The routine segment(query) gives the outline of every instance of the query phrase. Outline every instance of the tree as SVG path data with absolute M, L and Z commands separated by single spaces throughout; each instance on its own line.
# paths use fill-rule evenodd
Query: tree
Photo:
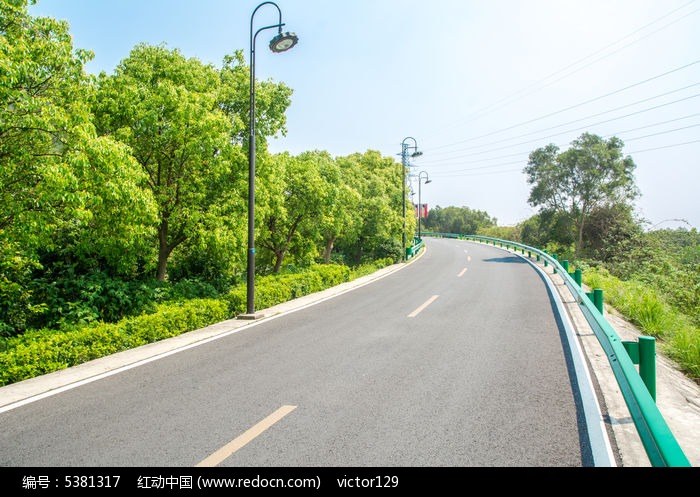
M 272 273 L 278 273 L 289 250 L 296 249 L 296 258 L 303 262 L 312 262 L 316 255 L 315 241 L 313 237 L 321 220 L 327 188 L 327 184 L 320 175 L 319 163 L 333 160 L 326 152 L 304 152 L 295 157 L 287 153 L 278 154 L 267 161 L 274 169 L 277 179 L 276 188 L 268 192 L 268 203 L 264 211 L 260 244 L 272 254 Z
M 528 201 L 533 206 L 549 211 L 568 213 L 574 221 L 577 255 L 583 247 L 584 228 L 591 213 L 596 209 L 617 204 L 626 204 L 634 200 L 638 195 L 633 175 L 636 165 L 630 156 L 623 157 L 622 151 L 624 144 L 619 138 L 613 137 L 607 140 L 593 134 L 585 133 L 572 142 L 572 147 L 560 153 L 558 147 L 552 144 L 534 151 L 530 154 L 528 164 L 524 170 L 532 187 Z
M 402 181 L 402 165 L 390 157 L 384 157 L 377 151 L 369 150 L 362 154 L 358 153 L 336 159 L 349 186 L 360 195 L 360 203 L 351 211 L 352 223 L 336 244 L 356 262 L 361 263 L 368 256 L 372 258 L 383 258 L 390 257 L 400 261 L 402 249 L 401 244 L 403 224 L 402 197 L 403 192 Z M 406 211 L 406 233 L 413 233 L 416 222 L 411 208 Z M 411 205 L 410 199 L 406 198 L 407 205 Z
M 352 171 L 341 167 L 337 160 L 319 162 L 319 171 L 327 186 L 327 192 L 323 200 L 322 217 L 318 227 L 318 235 L 321 243 L 324 263 L 330 263 L 336 241 L 350 233 L 353 228 L 353 221 L 358 208 L 361 204 L 361 198 L 359 192 L 351 185 L 352 179 Z
M 151 213 L 151 200 L 138 186 L 141 173 L 126 147 L 109 137 L 98 137 L 92 121 L 89 103 L 94 88 L 93 79 L 84 72 L 83 65 L 94 56 L 90 51 L 73 48 L 68 23 L 50 18 L 29 16 L 27 5 L 32 2 L 19 0 L 0 0 L 0 252 L 4 260 L 0 268 L 0 314 L 11 317 L 13 331 L 21 331 L 28 315 L 35 315 L 41 307 L 29 288 L 36 271 L 42 270 L 39 253 L 61 252 L 73 256 L 94 255 L 115 268 L 124 269 L 124 264 L 136 251 L 137 238 Z M 2 312 L 6 305 L 12 309 L 9 313 Z
M 429 212 L 425 224 L 426 230 L 430 230 L 443 233 L 464 234 L 476 234 L 480 229 L 497 226 L 496 219 L 490 217 L 486 212 L 473 210 L 467 207 L 459 207 L 449 206 L 444 208 L 437 206 Z
M 242 89 L 249 70 L 242 63 L 241 52 L 226 57 L 221 71 L 194 58 L 185 58 L 178 49 L 170 50 L 161 45 L 138 44 L 119 65 L 112 77 L 101 73 L 95 112 L 100 131 L 117 137 L 131 147 L 134 156 L 147 176 L 147 187 L 153 192 L 159 207 L 157 279 L 165 281 L 169 257 L 181 244 L 193 241 L 202 231 L 203 224 L 215 209 L 220 216 L 222 203 L 238 215 L 246 198 L 242 180 L 247 169 L 243 163 L 242 142 L 246 121 L 241 115 L 247 113 L 247 86 Z M 289 93 L 285 85 L 261 84 L 258 128 L 263 137 L 280 131 L 284 124 L 283 114 L 289 104 Z M 264 154 L 264 140 L 260 148 Z
M 2 62 L 0 92 L 0 235 L 20 242 L 26 248 L 35 246 L 50 247 L 57 245 L 56 231 L 63 228 L 61 223 L 80 224 L 85 227 L 100 217 L 95 214 L 105 198 L 132 198 L 131 213 L 147 210 L 145 203 L 137 202 L 143 196 L 134 190 L 132 180 L 138 173 L 126 147 L 109 138 L 98 138 L 94 128 L 88 102 L 92 91 L 92 79 L 84 72 L 83 65 L 93 57 L 92 52 L 79 49 L 74 50 L 68 24 L 51 18 L 30 16 L 27 11 L 27 1 L 0 0 L 0 54 Z M 95 179 L 95 175 L 109 177 L 112 181 L 104 182 Z M 123 177 L 130 185 L 119 182 Z

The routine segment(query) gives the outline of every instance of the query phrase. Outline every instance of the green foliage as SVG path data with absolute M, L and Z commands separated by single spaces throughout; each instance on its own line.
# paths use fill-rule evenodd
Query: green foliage
M 229 197 L 231 185 L 236 184 L 232 160 L 241 157 L 232 141 L 236 131 L 236 121 L 227 114 L 222 103 L 221 74 L 213 67 L 193 58 L 187 59 L 177 50 L 169 50 L 165 47 L 138 44 L 117 68 L 114 75 L 100 74 L 98 91 L 94 99 L 93 110 L 98 128 L 102 134 L 114 136 L 129 146 L 142 171 L 144 188 L 150 191 L 158 206 L 158 218 L 151 227 L 158 233 L 157 278 L 165 281 L 168 261 L 172 252 L 182 244 L 196 238 L 205 222 L 216 218 L 210 215 L 213 210 L 220 214 L 221 205 Z
M 503 240 L 516 241 L 517 243 L 521 239 L 518 226 L 506 227 L 491 226 L 493 227 L 480 227 L 475 234 L 480 236 L 484 236 L 493 238 L 497 238 Z
M 534 151 L 530 154 L 528 164 L 524 170 L 532 187 L 528 201 L 533 207 L 541 207 L 546 211 L 565 214 L 571 219 L 573 229 L 571 234 L 576 242 L 577 254 L 583 249 L 583 231 L 593 211 L 604 207 L 627 203 L 635 199 L 638 194 L 633 175 L 636 166 L 631 157 L 622 155 L 623 142 L 615 137 L 605 140 L 596 135 L 585 133 L 572 142 L 571 148 L 560 153 L 558 147 L 552 144 Z
M 115 324 L 99 323 L 93 326 L 77 327 L 60 332 L 48 330 L 35 331 L 5 341 L 5 351 L 0 352 L 0 384 L 5 385 L 80 364 L 94 359 L 195 330 L 226 319 L 227 309 L 225 304 L 217 300 L 203 300 L 199 299 L 176 304 L 166 304 L 158 306 L 153 313 L 127 319 Z
M 403 198 L 402 174 L 401 165 L 392 158 L 383 156 L 377 151 L 368 150 L 363 154 L 358 153 L 336 159 L 347 184 L 355 191 L 358 198 L 349 197 L 351 221 L 346 225 L 346 229 L 336 241 L 336 247 L 351 264 L 361 264 L 372 260 L 379 254 L 386 254 L 389 240 L 402 240 L 404 227 L 403 205 L 405 200 L 409 206 L 411 201 Z M 405 230 L 406 246 L 410 245 L 416 225 L 413 209 L 407 209 L 405 221 Z
M 582 256 L 593 258 L 603 261 L 610 261 L 618 254 L 633 248 L 637 243 L 642 234 L 641 223 L 633 217 L 631 207 L 623 204 L 609 205 L 593 210 L 584 229 L 583 250 Z
M 605 257 L 601 264 L 614 276 L 626 281 L 633 280 L 641 282 L 666 296 L 666 300 L 678 310 L 690 317 L 696 325 L 700 325 L 700 265 L 695 255 L 700 247 L 700 234 L 693 230 L 661 230 L 644 233 L 639 231 L 624 242 L 610 247 L 603 253 Z
M 428 216 L 424 222 L 424 227 L 425 231 L 460 234 L 464 235 L 481 233 L 487 228 L 495 228 L 497 224 L 497 220 L 489 216 L 486 212 L 473 210 L 467 207 L 457 207 L 449 206 L 444 208 L 437 206 L 429 211 Z
M 681 312 L 670 303 L 666 293 L 642 281 L 632 280 L 624 281 L 614 276 L 605 268 L 588 267 L 583 273 L 583 281 L 588 287 L 602 289 L 605 301 L 648 335 L 661 339 L 659 345 L 665 353 L 677 362 L 693 378 L 700 382 L 700 329 L 690 316 Z
M 32 320 L 46 310 L 46 306 L 42 304 L 35 304 L 33 297 L 33 292 L 30 288 L 32 272 L 41 267 L 37 261 L 29 258 L 20 251 L 18 246 L 14 244 L 4 245 L 0 239 L 0 337 L 17 335 L 27 330 Z
M 320 168 L 328 165 L 334 161 L 327 152 L 315 151 L 301 154 L 295 157 L 285 153 L 269 158 L 265 164 L 274 172 L 270 175 L 276 179 L 268 181 L 267 204 L 263 209 L 261 233 L 258 238 L 260 246 L 266 250 L 260 252 L 261 260 L 267 263 L 273 273 L 279 272 L 286 257 L 291 254 L 293 263 L 306 263 L 313 262 L 317 255 L 318 228 L 323 218 L 323 211 L 327 204 L 325 200 L 330 187 L 320 174 Z
M 351 273 L 348 267 L 340 265 L 320 265 L 316 264 L 299 272 L 287 273 L 278 273 L 265 276 L 256 277 L 255 286 L 255 302 L 257 308 L 267 308 L 313 293 L 350 281 Z M 245 284 L 232 289 L 223 297 L 228 304 L 229 312 L 232 317 L 247 312 L 247 289 Z

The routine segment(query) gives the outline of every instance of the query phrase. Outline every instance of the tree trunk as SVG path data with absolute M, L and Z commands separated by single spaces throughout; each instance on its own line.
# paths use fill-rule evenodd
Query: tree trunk
M 286 250 L 283 250 L 279 251 L 275 251 L 275 264 L 273 270 L 273 274 L 278 274 L 281 268 L 282 263 L 286 253 Z
M 578 222 L 578 233 L 575 251 L 577 259 L 580 255 L 582 250 L 583 241 L 584 219 L 582 215 Z
M 330 262 L 331 254 L 333 249 L 334 243 L 335 238 L 329 238 L 326 243 L 325 253 L 324 254 L 324 258 L 325 264 L 329 264 Z
M 158 232 L 159 240 L 159 246 L 157 270 L 157 280 L 164 282 L 167 274 L 167 263 L 170 251 L 167 243 L 168 229 L 168 224 L 167 220 L 163 220 Z

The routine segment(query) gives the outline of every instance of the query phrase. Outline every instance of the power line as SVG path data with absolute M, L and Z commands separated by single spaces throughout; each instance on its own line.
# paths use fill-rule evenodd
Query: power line
M 472 141 L 500 133 L 556 115 L 567 111 L 602 99 L 622 92 L 679 71 L 700 63 L 700 59 L 692 62 L 636 83 L 614 91 L 556 111 L 504 128 L 482 135 L 439 147 L 433 147 L 430 151 Z
M 450 151 L 432 153 L 431 156 L 460 152 L 477 148 L 481 148 L 535 134 L 544 132 L 588 119 L 624 109 L 636 105 L 694 87 L 700 85 L 700 83 L 695 83 L 685 87 L 647 98 L 609 110 L 601 112 L 554 126 L 527 133 L 510 138 L 506 138 L 488 143 Z M 610 122 L 646 112 L 677 103 L 696 97 L 700 94 L 696 94 L 691 96 L 631 113 L 595 123 L 590 124 L 581 128 L 566 131 L 566 133 Z
M 437 167 L 454 166 L 459 166 L 472 163 L 479 163 L 511 157 L 521 157 L 525 154 L 528 154 L 532 151 L 528 151 L 482 159 L 477 159 L 466 161 L 461 161 L 457 163 L 452 163 L 438 164 Z M 617 136 L 625 133 L 662 125 L 699 116 L 700 113 L 693 114 L 665 121 L 651 124 L 634 128 L 608 135 L 605 136 L 607 137 Z M 468 169 L 479 169 L 502 166 L 504 164 L 494 164 L 496 165 L 484 166 Z M 625 142 L 635 140 L 633 139 L 626 139 Z M 426 164 L 435 167 L 433 163 Z M 679 128 L 674 131 L 687 128 Z M 508 164 L 513 164 L 513 162 L 509 162 Z M 693 127 L 698 125 L 690 126 L 688 127 Z M 660 135 L 664 133 L 656 133 Z
M 700 126 L 700 124 L 693 124 L 695 125 L 690 125 L 685 127 L 679 128 L 651 134 L 638 137 L 630 138 L 623 140 L 626 142 L 642 139 L 669 133 L 679 131 L 696 127 Z
M 567 134 L 589 128 L 592 126 L 603 124 L 653 110 L 666 106 L 688 100 L 692 98 L 697 98 L 700 94 L 696 94 L 691 96 L 671 102 L 659 105 L 622 116 L 615 118 L 564 131 L 546 136 L 520 142 L 492 149 L 449 157 L 441 160 L 420 163 L 422 166 L 429 165 L 439 165 L 442 161 L 460 159 L 460 158 L 486 154 L 517 146 L 524 145 L 535 142 L 540 142 L 560 135 Z M 691 114 L 693 115 L 681 117 L 655 124 L 644 126 L 647 127 L 669 123 L 695 116 L 696 114 Z M 629 132 L 629 130 L 620 133 Z M 492 144 L 482 145 L 487 146 Z
M 475 113 L 476 114 L 458 122 L 462 124 L 487 114 L 478 114 L 493 107 L 499 103 L 508 101 L 510 99 L 542 83 L 552 77 L 602 52 L 608 48 L 621 42 L 648 27 L 662 20 L 676 12 L 692 4 L 696 0 L 691 0 L 690 2 L 662 16 L 608 45 L 562 68 L 534 83 L 526 87 L 483 108 Z M 700 9 L 690 12 L 662 27 L 607 55 L 599 58 L 575 71 L 571 72 L 560 78 L 529 93 L 520 96 L 516 101 L 525 96 L 529 95 L 565 78 L 572 75 L 581 70 L 632 45 L 637 42 L 668 27 L 673 24 L 695 13 Z M 455 124 L 449 127 L 457 126 L 461 124 Z
M 699 140 L 695 140 L 686 142 L 663 146 L 634 151 L 630 152 L 630 154 L 637 154 L 645 152 L 658 150 L 676 147 L 686 145 L 697 143 L 700 143 L 700 138 Z
M 469 172 L 484 168 L 470 168 L 459 171 L 440 173 L 431 173 L 431 176 L 441 178 L 449 178 L 469 176 L 480 176 L 498 174 L 511 173 L 515 172 L 522 173 L 523 169 L 513 169 L 502 171 L 492 171 L 476 173 L 471 173 Z M 700 143 L 700 139 L 694 140 L 655 147 L 637 150 L 629 152 L 628 155 L 640 154 L 647 152 L 678 147 L 698 143 Z M 498 166 L 503 167 L 508 165 L 523 164 L 521 160 L 513 162 L 500 164 Z

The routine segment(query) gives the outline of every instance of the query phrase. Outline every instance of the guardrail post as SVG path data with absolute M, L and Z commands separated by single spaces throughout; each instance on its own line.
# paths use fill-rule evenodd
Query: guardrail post
M 639 375 L 649 392 L 654 401 L 656 401 L 656 355 L 655 338 L 648 336 L 639 336 L 638 342 L 630 341 L 623 341 L 622 343 L 630 358 L 634 364 L 639 365 Z
M 656 400 L 656 355 L 655 338 L 648 336 L 639 336 L 640 362 L 640 375 L 648 389 L 655 402 Z
M 568 260 L 564 260 L 561 262 L 562 266 L 567 273 L 569 273 L 569 262 Z
M 603 316 L 604 310 L 603 289 L 594 289 L 593 296 L 593 302 L 596 307 Z
M 582 270 L 578 268 L 577 268 L 574 273 L 574 279 L 578 286 L 581 287 L 582 285 Z

